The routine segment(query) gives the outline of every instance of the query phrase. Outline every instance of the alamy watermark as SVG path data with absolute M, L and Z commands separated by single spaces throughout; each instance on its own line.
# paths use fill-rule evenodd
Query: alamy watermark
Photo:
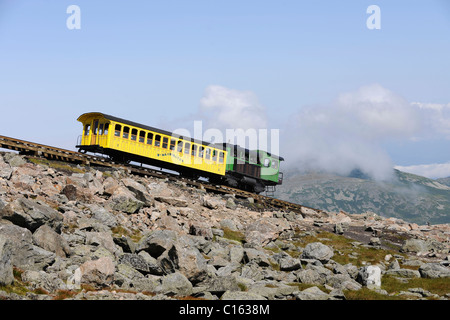
M 179 128 L 173 131 L 171 139 L 175 141 L 176 145 L 171 145 L 171 141 L 168 142 L 168 152 L 171 153 L 165 156 L 171 156 L 173 161 L 178 162 L 182 160 L 188 165 L 191 157 L 186 157 L 180 158 L 179 154 L 182 153 L 192 155 L 196 153 L 193 159 L 195 164 L 199 164 L 203 163 L 202 157 L 199 156 L 200 150 L 194 150 L 192 145 L 188 144 L 188 150 L 185 145 L 193 138 L 195 143 L 201 142 L 206 144 L 204 152 L 209 152 L 205 149 L 209 147 L 225 151 L 227 151 L 227 145 L 224 146 L 225 143 L 230 146 L 231 156 L 238 156 L 235 152 L 234 148 L 235 144 L 242 151 L 246 150 L 261 159 L 263 154 L 268 153 L 278 156 L 280 153 L 280 136 L 279 129 L 260 129 L 250 128 L 245 130 L 240 128 L 236 129 L 225 129 L 225 132 L 216 128 L 209 128 L 203 131 L 203 121 L 194 121 L 194 129 L 193 134 L 187 129 L 183 128 Z M 184 138 L 184 146 L 179 147 L 178 142 Z
M 66 27 L 70 30 L 77 30 L 81 29 L 81 10 L 79 6 L 77 5 L 69 5 L 66 10 L 66 13 L 71 15 L 66 19 Z
M 367 18 L 366 23 L 366 25 L 369 30 L 374 30 L 374 29 L 378 30 L 381 29 L 381 10 L 379 6 L 375 5 L 371 5 L 367 8 L 366 13 L 368 14 L 372 14 Z

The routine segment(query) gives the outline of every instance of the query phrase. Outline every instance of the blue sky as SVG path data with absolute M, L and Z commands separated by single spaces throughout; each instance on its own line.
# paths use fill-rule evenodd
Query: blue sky
M 193 119 L 207 121 L 206 112 L 219 118 L 230 105 L 249 106 L 263 114 L 258 115 L 267 127 L 281 129 L 280 139 L 303 143 L 313 145 L 317 138 L 324 142 L 317 158 L 328 152 L 328 156 L 359 165 L 368 159 L 350 159 L 346 148 L 357 144 L 370 159 L 384 158 L 388 164 L 406 167 L 414 165 L 445 164 L 450 162 L 450 5 L 446 0 L 410 1 L 372 1 L 357 0 L 335 1 L 264 1 L 215 1 L 211 0 L 163 1 L 0 0 L 0 134 L 73 149 L 82 126 L 75 119 L 84 112 L 100 111 L 150 125 L 172 130 L 181 126 L 190 127 Z M 344 115 L 351 110 L 360 110 L 367 107 L 370 115 L 387 108 L 397 110 L 375 126 L 362 112 L 355 120 L 358 125 L 349 130 Z M 337 117 L 342 122 L 324 124 L 317 136 L 301 129 L 315 123 L 311 116 L 317 111 L 326 117 Z M 73 4 L 81 9 L 81 30 L 71 30 L 66 27 L 67 7 Z M 381 10 L 381 30 L 367 29 L 366 22 L 370 15 L 366 11 L 370 5 L 378 5 Z M 393 116 L 402 116 L 400 130 L 392 130 L 390 122 L 384 120 Z M 441 165 L 433 177 L 450 175 L 450 165 Z M 301 154 L 285 148 L 280 150 L 296 162 Z M 344 131 L 339 142 L 334 142 L 336 130 Z M 355 140 L 356 129 L 368 132 Z M 236 123 L 245 127 L 245 119 L 237 118 Z M 374 132 L 385 125 L 387 134 Z M 212 101 L 208 108 L 204 103 L 205 97 Z M 327 152 L 337 144 L 345 147 Z M 221 100 L 214 100 L 222 93 Z

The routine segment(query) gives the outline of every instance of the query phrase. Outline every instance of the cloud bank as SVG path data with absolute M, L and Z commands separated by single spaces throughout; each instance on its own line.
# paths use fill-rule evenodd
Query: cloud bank
M 329 104 L 304 106 L 287 118 L 280 128 L 280 142 L 276 149 L 287 160 L 282 166 L 306 170 L 315 170 L 347 175 L 357 168 L 377 180 L 391 179 L 395 165 L 386 150 L 382 147 L 383 143 L 391 141 L 413 141 L 440 138 L 444 137 L 450 140 L 450 104 L 444 104 L 409 102 L 399 95 L 378 84 L 371 84 L 353 91 L 340 94 Z M 225 129 L 253 129 L 268 128 L 270 121 L 265 108 L 258 100 L 254 92 L 232 89 L 217 85 L 211 85 L 205 89 L 204 95 L 200 101 L 199 109 L 195 117 L 203 122 L 203 129 L 213 128 L 221 130 L 225 133 Z M 404 167 L 396 166 L 406 171 L 430 177 L 440 177 L 450 174 L 450 163 Z
M 401 171 L 410 173 L 429 178 L 433 179 L 446 177 L 450 177 L 450 162 L 445 163 L 429 164 L 422 165 L 402 166 L 395 166 L 395 168 Z
M 282 136 L 290 138 L 281 149 L 289 160 L 289 165 L 310 170 L 318 170 L 332 172 L 345 175 L 356 169 L 360 170 L 376 179 L 383 180 L 390 178 L 394 164 L 388 154 L 381 146 L 382 142 L 391 139 L 408 138 L 420 129 L 420 119 L 418 114 L 404 98 L 377 84 L 362 87 L 354 92 L 340 94 L 330 105 L 311 106 L 302 108 L 290 121 Z

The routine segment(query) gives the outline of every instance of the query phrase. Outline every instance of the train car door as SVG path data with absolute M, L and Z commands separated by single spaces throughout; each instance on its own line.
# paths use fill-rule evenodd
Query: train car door
M 93 122 L 92 134 L 91 139 L 91 145 L 95 145 L 97 144 L 97 140 L 98 130 L 99 120 L 97 119 L 96 118 Z

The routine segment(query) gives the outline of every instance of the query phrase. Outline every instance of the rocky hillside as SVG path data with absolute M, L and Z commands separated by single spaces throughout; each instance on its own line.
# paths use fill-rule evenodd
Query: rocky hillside
M 369 211 L 373 212 L 384 217 L 393 217 L 402 219 L 406 221 L 421 224 L 430 224 L 450 223 L 450 187 L 439 181 L 395 170 L 391 181 L 379 182 L 371 179 L 356 171 L 349 177 L 325 173 L 309 173 L 287 172 L 282 185 L 277 187 L 276 198 L 329 211 L 339 212 L 341 210 L 351 213 L 359 213 Z
M 306 209 L 301 213 L 262 210 L 250 199 L 241 199 L 231 195 L 207 194 L 205 190 L 189 187 L 182 183 L 149 177 L 134 176 L 122 170 L 76 166 L 39 159 L 28 160 L 14 153 L 0 153 L 0 300 L 107 299 L 153 300 L 158 299 L 249 299 L 253 300 L 382 299 L 450 299 L 449 224 L 425 226 L 364 212 L 358 214 L 321 212 Z

